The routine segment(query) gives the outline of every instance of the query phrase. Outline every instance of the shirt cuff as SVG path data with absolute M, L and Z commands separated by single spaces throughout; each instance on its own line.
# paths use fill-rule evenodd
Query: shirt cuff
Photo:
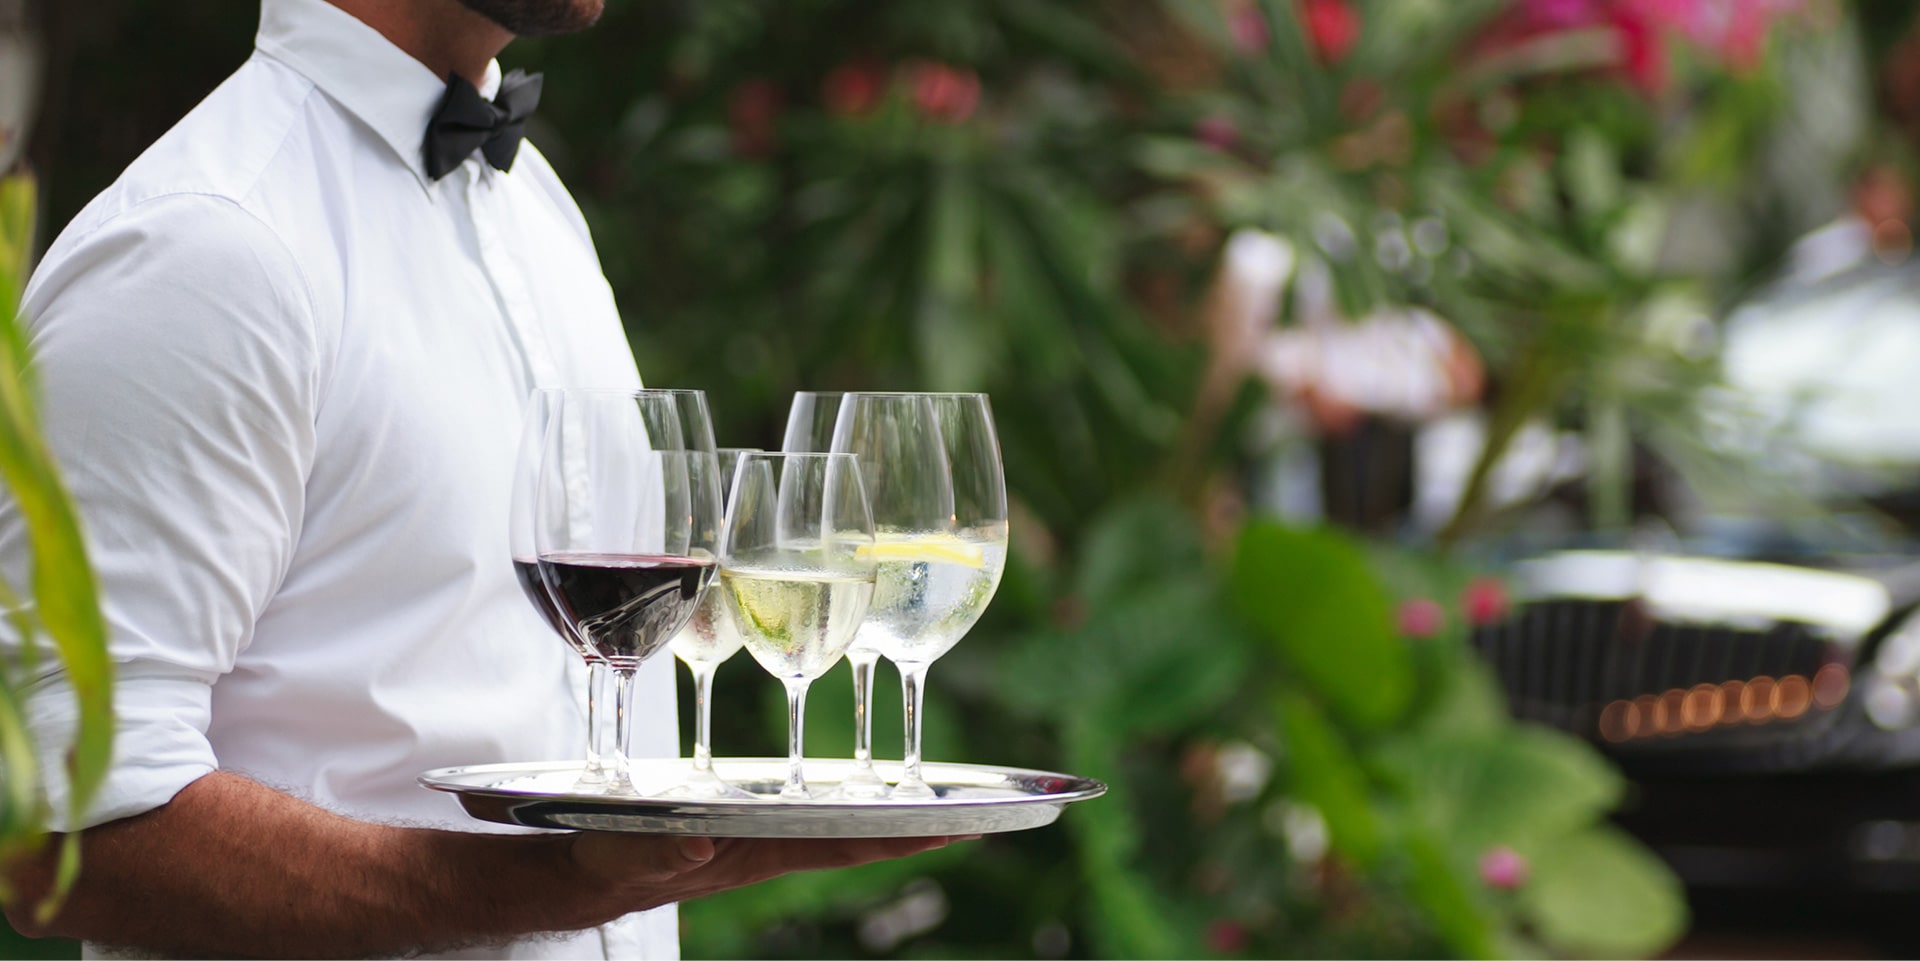
M 27 719 L 38 749 L 46 797 L 50 807 L 49 829 L 58 832 L 71 832 L 142 813 L 168 803 L 184 786 L 216 769 L 219 764 L 204 733 L 209 723 L 211 688 L 203 679 L 188 676 L 128 676 L 125 663 L 112 691 L 116 726 L 111 763 L 105 781 L 77 820 L 70 809 L 71 789 L 64 759 L 73 742 L 79 714 L 70 683 L 63 671 L 35 682 L 28 696 Z

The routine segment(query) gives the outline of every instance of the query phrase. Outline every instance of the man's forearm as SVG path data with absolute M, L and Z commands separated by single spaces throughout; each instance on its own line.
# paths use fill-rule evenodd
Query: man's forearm
M 187 786 L 169 804 L 140 816 L 96 827 L 83 834 L 83 871 L 59 916 L 48 926 L 31 924 L 32 895 L 51 879 L 51 857 L 23 872 L 22 895 L 8 915 L 32 934 L 66 936 L 188 956 L 225 955 L 365 956 L 504 939 L 524 934 L 589 927 L 640 905 L 610 906 L 576 895 L 580 879 L 570 860 L 570 836 L 503 836 L 384 826 L 347 819 L 238 776 L 218 771 Z
M 52 880 L 53 853 L 8 871 L 17 896 L 6 912 L 17 928 L 33 936 L 62 936 L 180 956 L 346 957 L 397 954 L 505 940 L 534 933 L 583 929 L 637 911 L 751 884 L 791 872 L 852 866 L 942 847 L 956 838 L 776 839 L 707 839 L 594 833 L 510 836 L 373 825 L 341 817 L 236 775 L 218 772 L 196 780 L 160 809 L 84 831 L 81 877 L 52 924 L 34 923 L 33 907 Z

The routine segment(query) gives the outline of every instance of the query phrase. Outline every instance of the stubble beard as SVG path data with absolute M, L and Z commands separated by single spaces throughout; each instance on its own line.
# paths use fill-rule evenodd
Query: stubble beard
M 516 36 L 524 37 L 547 36 L 572 33 L 587 29 L 598 21 L 604 6 L 604 0 L 458 0 L 463 6 L 485 17 Z

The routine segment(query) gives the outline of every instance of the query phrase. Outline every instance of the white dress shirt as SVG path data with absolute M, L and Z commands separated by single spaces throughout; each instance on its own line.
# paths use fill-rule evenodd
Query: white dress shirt
M 255 55 L 66 227 L 41 263 L 24 300 L 50 439 L 80 509 L 103 592 L 117 674 L 115 759 L 103 793 L 77 828 L 142 813 L 216 768 L 243 774 L 348 816 L 483 831 L 500 829 L 465 817 L 451 797 L 419 788 L 416 775 L 439 766 L 579 757 L 584 741 L 581 663 L 537 616 L 512 577 L 506 515 L 521 411 L 533 386 L 638 386 L 630 351 L 583 219 L 542 155 L 524 144 L 509 174 L 475 157 L 436 183 L 424 173 L 421 138 L 446 84 L 367 25 L 322 0 L 265 0 Z M 672 907 L 559 940 L 538 939 L 476 951 L 486 957 L 678 956 Z M 67 804 L 59 760 L 74 727 L 70 689 L 44 658 L 29 704 L 57 813 Z M 677 753 L 671 658 L 661 657 L 640 672 L 635 754 Z M 24 530 L 12 508 L 0 510 L 0 560 L 13 583 L 25 584 Z M 498 88 L 497 64 L 481 93 Z

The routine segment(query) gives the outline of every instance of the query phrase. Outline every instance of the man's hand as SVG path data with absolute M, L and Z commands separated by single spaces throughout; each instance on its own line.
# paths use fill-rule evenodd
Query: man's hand
M 913 855 L 978 836 L 857 839 L 753 839 L 652 836 L 589 832 L 574 835 L 570 851 L 573 861 L 587 877 L 604 883 L 614 915 L 696 898 L 801 871 L 847 867 Z
M 344 818 L 228 772 L 214 772 L 185 787 L 170 803 L 143 815 L 90 828 L 82 834 L 83 872 L 54 922 L 40 925 L 30 909 L 53 881 L 55 844 L 42 857 L 9 867 L 17 898 L 7 906 L 11 921 L 30 936 L 61 935 L 144 951 L 186 956 L 222 955 L 316 957 L 389 955 L 511 940 L 531 934 L 588 928 L 628 913 L 724 891 L 797 871 L 843 867 L 906 856 L 944 846 L 957 838 L 814 840 L 715 839 L 598 833 L 502 835 L 376 825 Z

